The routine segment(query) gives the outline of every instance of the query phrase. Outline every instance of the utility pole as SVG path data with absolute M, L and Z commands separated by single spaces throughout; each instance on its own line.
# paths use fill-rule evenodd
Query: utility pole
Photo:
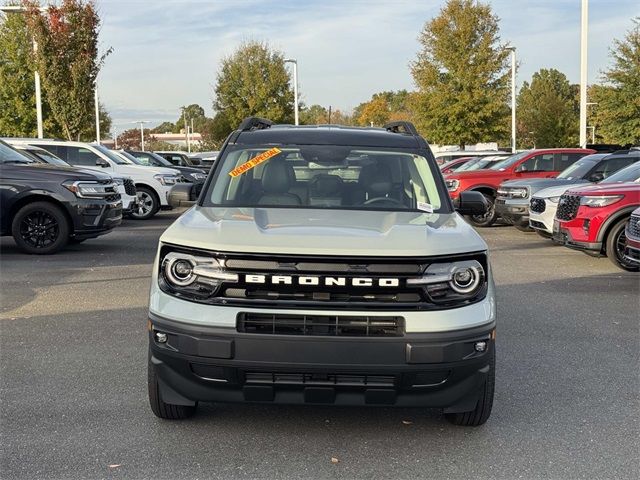
M 187 123 L 185 107 L 183 105 L 182 109 L 184 125 L 185 135 L 185 140 L 188 151 L 189 153 L 190 151 L 189 132 Z
M 96 137 L 96 141 L 99 145 L 100 143 L 101 135 L 100 131 L 100 127 L 99 106 L 98 94 L 97 79 L 96 81 L 94 92 L 95 108 L 95 115 Z
M 511 145 L 512 153 L 516 153 L 516 84 L 516 47 L 510 46 L 505 48 L 505 50 L 509 50 L 511 53 Z
M 294 91 L 294 110 L 295 126 L 299 125 L 299 111 L 298 88 L 298 84 L 297 63 L 297 59 L 285 59 L 283 63 L 293 63 Z
M 188 149 L 188 153 L 191 153 L 191 143 L 193 138 L 194 128 L 194 119 L 192 118 L 190 119 L 191 127 L 190 136 L 189 140 Z
M 145 123 L 149 123 L 149 121 L 138 121 L 132 123 L 138 123 L 140 124 L 141 142 L 141 150 L 144 151 L 145 151 L 144 132 L 143 124 Z
M 331 124 L 331 122 L 332 108 L 330 104 L 328 111 L 328 124 Z
M 581 25 L 581 40 L 580 63 L 580 139 L 579 137 L 580 147 L 585 148 L 587 143 L 587 83 L 588 39 L 588 0 L 582 0 Z

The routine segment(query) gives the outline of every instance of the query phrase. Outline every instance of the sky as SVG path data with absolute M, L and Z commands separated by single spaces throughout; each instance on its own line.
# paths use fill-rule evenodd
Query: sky
M 245 40 L 265 41 L 288 57 L 297 59 L 301 99 L 306 105 L 318 104 L 347 112 L 379 91 L 415 88 L 409 66 L 420 49 L 418 37 L 426 22 L 436 16 L 445 3 L 441 0 L 96 0 L 102 23 L 100 42 L 102 50 L 113 47 L 98 78 L 99 94 L 119 131 L 131 127 L 132 121 L 147 120 L 152 126 L 166 120 L 175 121 L 180 115 L 179 106 L 198 103 L 212 116 L 213 89 L 221 59 L 230 54 Z M 517 47 L 518 65 L 518 86 L 540 68 L 555 68 L 565 73 L 571 82 L 579 83 L 580 23 L 580 0 L 496 0 L 489 2 L 500 19 L 500 39 Z M 590 0 L 589 5 L 589 84 L 599 81 L 601 71 L 610 64 L 609 49 L 614 39 L 622 39 L 632 24 L 631 17 L 640 16 L 640 2 L 636 0 Z

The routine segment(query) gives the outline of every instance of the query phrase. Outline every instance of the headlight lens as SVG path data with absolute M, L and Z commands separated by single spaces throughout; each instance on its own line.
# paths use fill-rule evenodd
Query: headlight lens
M 162 258 L 160 270 L 160 286 L 162 290 L 175 295 L 197 300 L 204 300 L 214 295 L 222 282 L 233 283 L 238 283 L 238 274 L 226 272 L 222 263 L 215 258 L 195 255 L 179 252 L 171 252 Z
M 112 178 L 113 182 L 120 186 L 124 185 L 124 179 L 122 178 Z
M 178 177 L 174 175 L 162 175 L 158 174 L 160 175 L 154 175 L 154 178 L 163 185 L 173 185 L 178 182 Z
M 607 206 L 617 202 L 622 199 L 625 195 L 609 195 L 605 196 L 585 196 L 581 197 L 580 201 L 580 205 L 597 208 Z
M 114 183 L 104 184 L 88 181 L 68 181 L 61 184 L 66 188 L 75 194 L 78 198 L 103 198 L 117 193 L 116 187 Z
M 459 180 L 455 179 L 447 179 L 449 180 L 445 180 L 445 183 L 448 191 L 456 191 L 459 187 L 460 183 Z
M 206 179 L 206 175 L 202 173 L 193 173 L 192 176 L 195 180 L 204 180 Z
M 553 203 L 558 203 L 561 197 L 559 196 L 553 196 L 555 197 L 550 197 L 546 200 L 548 200 Z
M 470 300 L 483 292 L 487 283 L 486 273 L 483 266 L 476 259 L 451 263 L 433 264 L 428 266 L 422 277 L 407 280 L 407 285 L 421 285 L 431 300 L 435 303 L 441 303 Z
M 525 186 L 521 188 L 514 188 L 510 190 L 510 193 L 513 198 L 527 198 L 528 196 L 528 190 Z

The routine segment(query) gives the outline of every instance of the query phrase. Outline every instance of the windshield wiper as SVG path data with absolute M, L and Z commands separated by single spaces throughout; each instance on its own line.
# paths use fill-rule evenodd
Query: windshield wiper
M 29 164 L 36 163 L 36 162 L 25 160 L 17 160 L 13 159 L 15 160 L 5 160 L 1 163 L 8 163 L 25 164 Z

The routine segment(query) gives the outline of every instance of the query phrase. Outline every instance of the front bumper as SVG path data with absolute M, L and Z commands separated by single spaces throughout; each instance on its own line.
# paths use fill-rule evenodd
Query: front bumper
M 553 203 L 545 199 L 545 210 L 541 213 L 530 211 L 529 214 L 529 224 L 531 228 L 544 231 L 552 235 L 555 215 L 557 210 L 557 203 Z
M 567 247 L 598 255 L 602 253 L 602 242 L 592 242 L 576 239 L 572 232 L 581 227 L 573 227 L 569 228 L 564 225 L 567 223 L 575 223 L 574 221 L 570 222 L 560 222 L 556 220 L 553 227 L 552 240 L 557 243 Z
M 121 200 L 110 201 L 94 199 L 83 199 L 79 198 L 72 207 L 73 213 L 74 225 L 73 238 L 78 239 L 82 239 L 93 238 L 103 234 L 107 233 L 117 226 L 122 222 L 122 204 Z
M 384 405 L 444 408 L 448 412 L 471 411 L 475 406 L 479 390 L 490 371 L 495 342 L 495 321 L 482 326 L 460 331 L 433 333 L 408 333 L 400 337 L 344 337 L 249 334 L 239 332 L 234 328 L 205 327 L 201 325 L 188 325 L 150 314 L 149 342 L 152 367 L 158 375 L 160 392 L 164 402 L 181 405 L 191 405 L 198 401 L 217 402 L 259 402 L 293 404 Z M 167 343 L 157 343 L 155 331 L 167 334 Z M 485 352 L 477 352 L 473 346 L 479 341 L 487 342 Z
M 640 239 L 632 238 L 631 239 L 627 229 L 626 235 L 627 239 L 626 244 L 624 255 L 625 255 L 625 260 L 632 263 L 640 265 Z
M 529 221 L 529 206 L 528 199 L 522 199 L 514 200 L 497 197 L 495 203 L 495 211 L 505 221 L 512 224 L 521 224 L 526 225 Z
M 174 185 L 168 195 L 168 203 L 172 208 L 191 206 L 194 204 L 197 199 L 194 190 L 196 184 L 190 183 L 180 183 L 175 185 Z

